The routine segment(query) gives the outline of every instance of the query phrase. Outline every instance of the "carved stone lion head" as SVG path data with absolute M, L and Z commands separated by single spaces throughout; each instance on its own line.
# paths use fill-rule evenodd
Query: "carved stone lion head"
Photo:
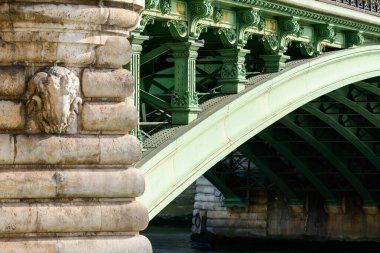
M 80 86 L 79 78 L 74 73 L 68 69 L 63 67 L 54 66 L 47 69 L 34 75 L 29 82 L 27 96 L 27 111 L 29 120 L 33 120 L 35 124 L 41 132 L 50 133 L 64 133 L 74 120 L 79 111 L 82 101 L 80 97 L 78 97 Z

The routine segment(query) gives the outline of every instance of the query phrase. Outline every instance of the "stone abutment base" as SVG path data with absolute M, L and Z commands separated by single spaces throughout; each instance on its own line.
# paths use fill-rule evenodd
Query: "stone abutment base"
M 294 206 L 288 204 L 283 194 L 263 191 L 251 191 L 246 198 L 246 208 L 228 208 L 222 206 L 222 194 L 208 181 L 202 177 L 197 182 L 193 218 L 193 238 L 197 240 L 220 243 L 232 238 L 241 241 L 260 243 L 257 239 L 292 240 L 318 241 L 363 242 L 375 242 L 380 243 L 380 215 L 375 207 L 363 207 L 359 198 L 355 196 L 346 196 L 341 204 L 333 206 L 325 204 L 322 198 L 309 195 L 303 204 Z

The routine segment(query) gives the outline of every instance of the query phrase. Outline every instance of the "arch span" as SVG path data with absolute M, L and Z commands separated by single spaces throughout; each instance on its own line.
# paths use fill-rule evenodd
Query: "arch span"
M 148 208 L 151 219 L 193 182 L 221 159 L 248 140 L 287 114 L 316 98 L 347 85 L 380 75 L 380 46 L 368 46 L 359 48 L 334 52 L 311 60 L 305 63 L 282 72 L 271 79 L 251 87 L 227 100 L 222 104 L 205 113 L 197 120 L 187 126 L 183 126 L 174 136 L 144 157 L 136 166 L 142 170 L 146 180 L 146 192 L 140 199 Z

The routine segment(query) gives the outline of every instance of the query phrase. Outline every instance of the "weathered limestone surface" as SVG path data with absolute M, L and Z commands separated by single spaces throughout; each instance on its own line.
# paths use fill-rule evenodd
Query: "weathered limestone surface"
M 0 129 L 10 130 L 21 129 L 24 127 L 25 123 L 25 118 L 24 116 L 25 112 L 23 104 L 17 102 L 9 101 L 2 100 L 1 102 L 0 100 Z
M 140 196 L 144 192 L 145 186 L 143 176 L 140 171 L 132 167 L 126 168 L 109 168 L 105 169 L 83 168 L 54 169 L 48 168 L 33 169 L 29 168 L 23 169 L 13 169 L 9 166 L 0 171 L 0 199 L 17 199 L 34 198 L 38 199 L 51 198 L 132 198 Z
M 265 193 L 258 192 L 250 196 L 250 205 L 246 208 L 227 208 L 222 206 L 222 195 L 208 180 L 202 177 L 195 182 L 197 186 L 196 191 L 193 216 L 193 233 L 198 233 L 209 232 L 220 236 L 233 237 L 262 237 L 266 235 L 267 219 L 267 198 Z
M 131 60 L 131 46 L 128 40 L 129 34 L 139 23 L 139 12 L 144 8 L 145 0 L 110 0 L 104 1 L 82 0 L 54 0 L 50 1 L 32 0 L 0 0 L 0 213 L 0 253 L 38 253 L 42 252 L 77 253 L 112 253 L 116 252 L 145 253 L 153 252 L 149 241 L 138 233 L 148 225 L 148 213 L 145 207 L 135 200 L 144 193 L 145 185 L 143 175 L 133 166 L 141 157 L 141 147 L 138 139 L 128 133 L 137 123 L 137 112 L 133 104 L 133 78 L 129 71 L 121 68 Z
M 88 102 L 84 104 L 82 114 L 82 124 L 83 130 L 88 131 L 104 132 L 108 131 L 121 132 L 127 133 L 134 128 L 138 121 L 138 115 L 133 103 L 133 100 L 128 98 L 123 102 L 115 103 L 93 102 Z
M 226 238 L 243 238 L 247 239 L 254 238 L 299 239 L 305 238 L 317 240 L 327 240 L 374 241 L 378 240 L 378 234 L 377 232 L 380 228 L 380 215 L 372 208 L 362 208 L 360 200 L 354 197 L 346 197 L 342 205 L 336 206 L 326 206 L 321 199 L 310 197 L 304 205 L 294 206 L 289 206 L 284 196 L 280 194 L 262 192 L 258 191 L 249 193 L 249 200 L 246 208 L 230 208 L 222 207 L 221 194 L 211 183 L 204 178 L 197 179 L 197 192 L 195 199 L 193 218 L 193 233 L 200 234 L 207 232 L 212 234 L 217 237 Z
M 42 252 L 57 253 L 93 253 L 116 252 L 125 252 L 125 249 L 128 249 L 128 253 L 148 253 L 152 252 L 149 240 L 142 236 L 131 236 L 126 235 L 124 236 L 120 235 L 120 236 L 91 236 L 75 237 L 52 237 L 51 239 L 43 238 L 37 240 L 30 238 L 25 239 L 25 241 L 12 240 L 4 239 L 0 239 L 0 243 L 3 247 L 0 247 L 0 253 L 38 253 Z
M 95 69 L 86 69 L 83 71 L 82 82 L 82 88 L 84 96 L 90 98 L 109 98 L 124 99 L 133 95 L 133 87 L 129 84 L 133 82 L 133 78 L 130 72 L 124 69 L 111 70 L 107 69 L 93 70 Z
M 21 68 L 13 67 L 9 67 L 7 68 L 5 67 L 0 69 L 0 79 L 2 83 L 2 85 L 0 85 L 0 96 L 9 97 L 19 97 L 23 96 L 26 84 L 25 79 L 25 69 Z

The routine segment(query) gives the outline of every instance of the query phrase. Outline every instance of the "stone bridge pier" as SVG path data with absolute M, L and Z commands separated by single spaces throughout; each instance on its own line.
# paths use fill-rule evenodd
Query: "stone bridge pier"
M 148 213 L 145 207 L 135 199 L 144 192 L 144 177 L 133 165 L 141 156 L 141 148 L 138 139 L 127 133 L 137 125 L 138 117 L 133 100 L 133 79 L 130 72 L 121 68 L 131 59 L 131 47 L 127 39 L 130 31 L 138 25 L 140 12 L 144 7 L 144 0 L 54 0 L 50 1 L 32 0 L 0 0 L 0 253 L 108 253 L 147 253 L 152 252 L 150 242 L 138 233 L 148 225 Z

